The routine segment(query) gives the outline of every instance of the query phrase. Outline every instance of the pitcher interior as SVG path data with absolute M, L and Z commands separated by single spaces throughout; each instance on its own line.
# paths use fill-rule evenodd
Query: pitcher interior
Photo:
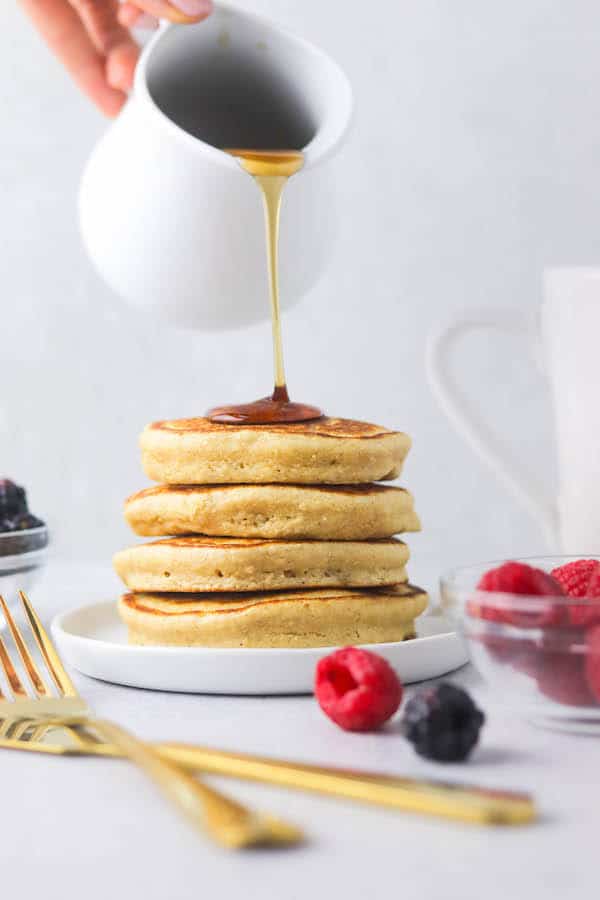
M 252 20 L 216 15 L 199 26 L 169 29 L 158 39 L 147 61 L 146 82 L 152 100 L 168 118 L 188 133 L 217 148 L 303 149 L 316 135 L 319 114 L 314 67 L 314 60 L 302 46 Z

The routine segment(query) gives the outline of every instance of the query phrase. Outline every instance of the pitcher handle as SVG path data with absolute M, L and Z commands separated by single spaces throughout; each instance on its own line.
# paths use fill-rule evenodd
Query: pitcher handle
M 457 339 L 473 331 L 487 330 L 512 335 L 529 337 L 534 345 L 538 338 L 538 331 L 531 317 L 518 310 L 473 310 L 436 329 L 429 337 L 426 362 L 429 384 L 441 407 L 456 430 L 478 455 L 496 474 L 509 491 L 527 510 L 538 523 L 553 547 L 557 544 L 558 516 L 556 505 L 534 475 L 525 468 L 484 419 L 469 409 L 465 394 L 453 381 L 449 359 L 450 352 Z

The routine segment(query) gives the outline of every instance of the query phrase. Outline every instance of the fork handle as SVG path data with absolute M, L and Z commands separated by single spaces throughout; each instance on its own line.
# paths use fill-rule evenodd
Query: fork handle
M 521 825 L 530 823 L 537 818 L 536 806 L 530 795 L 511 791 L 485 789 L 470 785 L 432 780 L 407 778 L 316 766 L 243 754 L 238 754 L 191 745 L 173 743 L 152 745 L 163 758 L 189 770 L 256 781 L 388 807 L 410 812 L 483 825 Z M 83 750 L 104 755 L 114 755 L 115 748 L 105 745 L 92 745 Z
M 401 810 L 484 825 L 519 825 L 529 823 L 536 819 L 536 807 L 530 795 L 510 791 L 490 790 L 462 784 L 455 784 L 432 780 L 404 778 L 313 766 L 298 763 L 227 752 L 181 744 L 154 744 L 155 748 L 163 757 L 189 769 L 253 780 L 395 808 Z
M 245 808 L 199 781 L 178 765 L 176 761 L 160 754 L 150 745 L 143 742 L 118 725 L 107 720 L 93 718 L 77 720 L 69 724 L 91 729 L 117 748 L 125 756 L 140 767 L 155 783 L 167 798 L 172 801 L 195 827 L 207 832 L 221 845 L 230 848 L 241 847 L 245 842 L 238 826 L 241 818 L 246 814 Z

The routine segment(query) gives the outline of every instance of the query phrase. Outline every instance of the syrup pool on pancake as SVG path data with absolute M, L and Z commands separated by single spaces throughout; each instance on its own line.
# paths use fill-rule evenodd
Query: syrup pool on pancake
M 304 157 L 301 151 L 292 150 L 278 151 L 267 151 L 230 149 L 226 151 L 238 159 L 242 168 L 254 178 L 262 193 L 265 219 L 272 327 L 275 386 L 272 395 L 247 404 L 225 405 L 211 409 L 207 415 L 212 421 L 227 424 L 255 424 L 288 423 L 315 420 L 323 415 L 321 410 L 311 405 L 291 402 L 287 389 L 283 357 L 279 292 L 278 247 L 280 210 L 283 190 L 289 178 L 300 171 L 304 163 Z

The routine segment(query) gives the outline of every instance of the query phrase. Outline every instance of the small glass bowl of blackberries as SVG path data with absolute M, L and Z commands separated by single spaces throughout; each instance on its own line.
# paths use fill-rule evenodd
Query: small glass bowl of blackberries
M 9 601 L 19 589 L 26 591 L 30 589 L 38 572 L 45 563 L 49 538 L 46 524 L 30 512 L 25 489 L 9 479 L 0 479 L 0 591 Z
M 447 613 L 454 617 L 467 642 L 472 662 L 490 690 L 490 697 L 541 725 L 568 731 L 600 734 L 600 557 L 563 557 L 530 558 L 476 565 L 456 570 L 441 579 L 442 606 Z

